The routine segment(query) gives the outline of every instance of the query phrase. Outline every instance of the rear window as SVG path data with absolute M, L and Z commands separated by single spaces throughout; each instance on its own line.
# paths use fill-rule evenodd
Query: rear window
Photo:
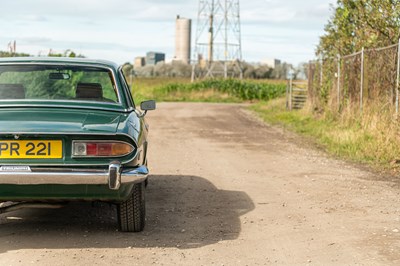
M 0 68 L 0 101 L 5 100 L 56 100 L 85 101 L 111 103 L 115 103 L 119 102 L 118 95 L 112 74 L 109 69 L 93 67 L 75 66 L 38 65 L 2 65 Z

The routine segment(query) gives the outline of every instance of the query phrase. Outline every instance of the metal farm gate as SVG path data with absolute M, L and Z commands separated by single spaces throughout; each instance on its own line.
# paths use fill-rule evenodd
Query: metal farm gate
M 298 109 L 302 109 L 304 106 L 308 96 L 308 82 L 306 81 L 297 81 L 289 80 L 286 93 L 286 105 L 288 110 Z

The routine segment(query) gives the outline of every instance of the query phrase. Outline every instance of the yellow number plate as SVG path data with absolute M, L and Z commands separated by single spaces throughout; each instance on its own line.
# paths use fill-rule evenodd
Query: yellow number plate
M 26 140 L 13 140 L 9 141 L 0 141 L 0 159 L 57 159 L 62 158 L 62 140 L 39 140 L 41 141 L 33 140 L 32 141 Z

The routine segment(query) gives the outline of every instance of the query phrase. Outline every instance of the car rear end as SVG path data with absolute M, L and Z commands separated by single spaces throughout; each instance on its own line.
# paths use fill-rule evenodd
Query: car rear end
M 126 104 L 128 94 L 123 89 L 116 70 L 109 66 L 69 62 L 24 62 L 0 64 L 0 201 L 29 202 L 44 202 L 48 203 L 80 200 L 91 201 L 104 201 L 117 203 L 119 226 L 122 231 L 142 231 L 144 226 L 144 186 L 148 173 L 145 156 L 147 130 L 142 117 L 130 106 Z

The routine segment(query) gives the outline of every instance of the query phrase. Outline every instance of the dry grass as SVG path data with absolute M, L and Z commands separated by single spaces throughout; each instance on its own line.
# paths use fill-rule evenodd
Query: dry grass
M 189 92 L 185 91 L 175 91 L 171 92 L 167 95 L 164 94 L 158 98 L 160 98 L 164 101 L 168 102 L 169 101 L 176 101 L 199 102 L 241 102 L 241 100 L 237 98 L 233 97 L 226 93 L 222 93 L 213 89 L 206 89 L 208 90 L 194 91 Z M 157 94 L 157 92 L 154 93 Z
M 153 78 L 134 78 L 133 81 L 131 88 L 133 96 L 136 102 L 138 102 L 149 99 L 153 99 L 154 97 L 155 91 L 158 87 L 170 84 L 179 83 L 181 83 L 186 84 L 191 82 L 191 80 L 187 78 L 171 78 L 159 77 L 155 77 Z
M 325 113 L 320 114 L 316 113 L 310 108 L 306 108 L 303 110 L 290 112 L 285 109 L 285 99 L 278 99 L 265 104 L 257 104 L 252 108 L 260 114 L 264 119 L 270 123 L 282 125 L 306 136 L 310 137 L 332 154 L 339 157 L 348 159 L 357 162 L 367 163 L 381 169 L 390 169 L 396 172 L 400 170 L 400 149 L 399 122 L 393 117 L 388 114 L 389 110 L 382 110 L 382 108 L 371 106 L 365 107 L 362 114 L 356 110 L 348 109 L 339 114 Z

